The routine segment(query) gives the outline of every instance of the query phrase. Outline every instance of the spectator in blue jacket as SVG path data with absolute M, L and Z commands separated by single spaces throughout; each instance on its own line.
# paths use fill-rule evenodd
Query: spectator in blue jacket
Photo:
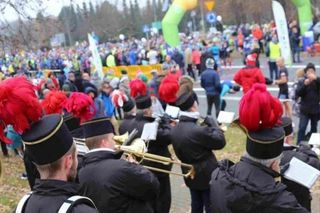
M 217 72 L 217 66 L 213 58 L 208 58 L 206 61 L 206 69 L 201 75 L 201 85 L 204 89 L 206 92 L 208 109 L 207 107 L 207 115 L 211 115 L 212 111 L 212 107 L 213 103 L 215 104 L 215 108 L 216 116 L 217 118 L 220 111 L 220 98 L 221 86 L 219 74 Z
M 105 111 L 105 116 L 110 118 L 114 116 L 115 111 L 115 107 L 112 102 L 111 98 L 111 94 L 113 90 L 113 89 L 109 82 L 105 81 L 102 84 L 101 90 L 101 94 L 100 97 L 102 100 L 104 105 Z

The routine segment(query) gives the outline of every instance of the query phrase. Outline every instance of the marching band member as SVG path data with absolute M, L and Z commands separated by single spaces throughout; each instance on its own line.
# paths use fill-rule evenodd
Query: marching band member
M 141 137 L 144 125 L 155 121 L 155 118 L 152 117 L 152 101 L 150 96 L 139 96 L 135 98 L 137 110 L 138 109 L 136 117 L 129 123 L 122 126 L 125 131 L 131 132 L 135 129 L 137 129 L 138 133 L 136 137 Z M 168 121 L 163 118 L 160 122 L 157 134 L 157 140 L 149 142 L 148 153 L 149 153 L 166 157 L 172 157 L 168 149 L 168 145 L 171 144 L 170 134 L 171 128 Z M 155 212 L 163 213 L 167 213 L 170 211 L 171 201 L 171 193 L 170 178 L 168 174 L 157 172 L 153 172 L 159 180 L 160 186 L 160 190 L 159 197 L 155 204 L 154 203 Z M 162 169 L 170 171 L 172 166 L 173 165 L 164 165 L 159 163 L 144 161 L 143 165 Z
M 285 141 L 283 149 L 282 157 L 280 162 L 280 166 L 285 167 L 289 164 L 292 158 L 295 157 L 313 167 L 320 170 L 320 161 L 317 155 L 311 148 L 309 145 L 300 145 L 296 146 L 290 145 L 290 139 L 292 139 L 293 129 L 292 124 L 292 120 L 288 117 L 283 117 L 281 120 L 281 127 L 283 127 L 285 134 Z M 287 191 L 293 193 L 300 205 L 307 209 L 309 211 L 311 211 L 311 202 L 312 198 L 310 190 L 308 188 L 297 183 L 282 177 L 282 183 L 287 186 Z
M 108 118 L 100 118 L 91 120 L 82 124 L 87 145 L 90 151 L 84 157 L 82 167 L 79 172 L 79 181 L 82 186 L 84 193 L 94 201 L 99 211 L 103 213 L 114 212 L 134 212 L 153 213 L 152 204 L 158 195 L 159 189 L 159 182 L 151 172 L 139 165 L 120 159 L 122 153 L 115 152 L 115 143 L 113 139 L 114 133 L 114 129 Z
M 204 212 L 203 211 L 204 206 L 206 212 L 210 212 L 210 201 L 209 196 L 210 192 L 209 187 L 210 176 L 212 172 L 217 166 L 217 160 L 212 150 L 218 150 L 223 148 L 226 144 L 224 135 L 222 130 L 220 130 L 216 121 L 211 117 L 207 117 L 205 121 L 206 126 L 200 126 L 196 123 L 200 116 L 198 109 L 198 105 L 194 99 L 191 93 L 184 93 L 178 97 L 176 104 L 181 110 L 178 124 L 172 129 L 171 135 L 173 148 L 177 156 L 183 163 L 192 164 L 195 170 L 195 175 L 194 179 L 190 178 L 185 178 L 184 181 L 190 190 L 191 196 L 191 201 L 192 213 Z
M 136 115 L 136 107 L 134 101 L 130 98 L 126 101 L 125 101 L 122 108 L 124 112 L 124 118 L 120 125 L 119 126 L 119 134 L 122 135 L 126 133 L 126 131 L 124 127 L 128 125 L 134 119 Z
M 268 93 L 264 84 L 255 84 L 243 97 L 240 103 L 239 112 L 239 119 L 241 126 L 245 131 L 247 137 L 246 142 L 246 152 L 239 162 L 235 163 L 228 160 L 223 160 L 212 174 L 211 185 L 211 196 L 212 212 L 244 212 L 261 212 L 276 213 L 281 212 L 304 213 L 308 212 L 305 208 L 301 207 L 294 195 L 286 190 L 286 186 L 276 180 L 280 175 L 280 163 L 285 135 L 282 127 L 278 127 L 277 124 L 282 114 L 282 107 L 278 99 L 274 98 L 270 93 Z
M 21 200 L 18 205 L 15 212 L 19 213 L 22 212 L 26 213 L 43 212 L 53 213 L 62 210 L 65 210 L 61 212 L 69 212 L 68 209 L 72 212 L 76 213 L 89 213 L 98 212 L 93 203 L 89 198 L 76 196 L 79 190 L 79 186 L 73 182 L 76 178 L 78 161 L 77 160 L 77 153 L 75 144 L 73 143 L 73 139 L 63 120 L 62 116 L 57 114 L 51 114 L 43 117 L 40 121 L 33 123 L 30 129 L 21 136 L 26 147 L 26 151 L 31 160 L 35 165 L 40 174 L 40 179 L 37 179 L 33 188 L 33 192 L 26 195 Z

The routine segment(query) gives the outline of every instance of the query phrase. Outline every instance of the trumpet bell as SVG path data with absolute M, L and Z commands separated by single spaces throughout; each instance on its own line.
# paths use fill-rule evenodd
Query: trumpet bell
M 113 140 L 119 144 L 123 144 L 129 137 L 129 133 L 127 131 L 125 134 L 121 135 L 115 135 L 113 138 Z
M 147 152 L 147 148 L 145 143 L 142 139 L 138 138 L 134 140 L 130 146 L 121 146 L 121 148 L 123 151 L 127 151 L 135 153 L 140 153 L 142 154 Z

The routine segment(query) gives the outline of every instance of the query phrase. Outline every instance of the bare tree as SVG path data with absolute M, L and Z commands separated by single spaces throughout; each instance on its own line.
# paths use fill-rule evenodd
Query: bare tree
M 43 6 L 43 0 L 0 0 L 0 39 L 1 43 L 7 46 L 11 46 L 13 49 L 21 40 L 23 44 L 29 46 L 32 40 L 31 33 L 27 27 L 32 19 L 32 18 L 40 9 L 44 9 Z M 9 21 L 6 16 L 9 12 L 11 16 L 16 16 L 17 21 Z

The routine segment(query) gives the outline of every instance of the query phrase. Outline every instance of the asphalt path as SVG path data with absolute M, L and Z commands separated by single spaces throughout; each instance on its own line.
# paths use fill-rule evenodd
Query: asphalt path
M 311 62 L 315 64 L 317 69 L 317 75 L 320 76 L 320 57 L 315 57 L 311 58 L 310 57 L 306 58 L 302 58 L 304 63 L 295 64 L 287 67 L 289 75 L 289 89 L 291 89 L 291 85 L 295 82 L 295 74 L 297 70 L 305 67 L 307 63 Z M 241 91 L 235 94 L 227 94 L 225 98 L 227 104 L 226 111 L 233 112 L 238 115 L 239 102 L 243 94 Z M 207 110 L 207 105 L 205 91 L 201 88 L 200 83 L 198 78 L 195 84 L 194 90 L 198 96 L 199 100 L 199 107 L 201 115 L 205 117 Z M 241 59 L 235 59 L 232 67 L 227 69 L 222 66 L 222 71 L 220 76 L 222 80 L 232 80 L 234 75 L 239 69 L 243 67 Z M 265 76 L 269 78 L 269 69 L 267 63 L 267 58 L 261 58 L 260 60 L 261 68 Z M 278 87 L 273 85 L 267 86 L 268 90 L 273 96 L 277 97 L 278 93 Z M 296 131 L 298 130 L 299 118 L 294 115 L 293 119 L 295 130 Z M 213 106 L 212 113 L 214 115 L 215 108 Z M 318 129 L 320 132 L 320 125 L 318 125 Z

